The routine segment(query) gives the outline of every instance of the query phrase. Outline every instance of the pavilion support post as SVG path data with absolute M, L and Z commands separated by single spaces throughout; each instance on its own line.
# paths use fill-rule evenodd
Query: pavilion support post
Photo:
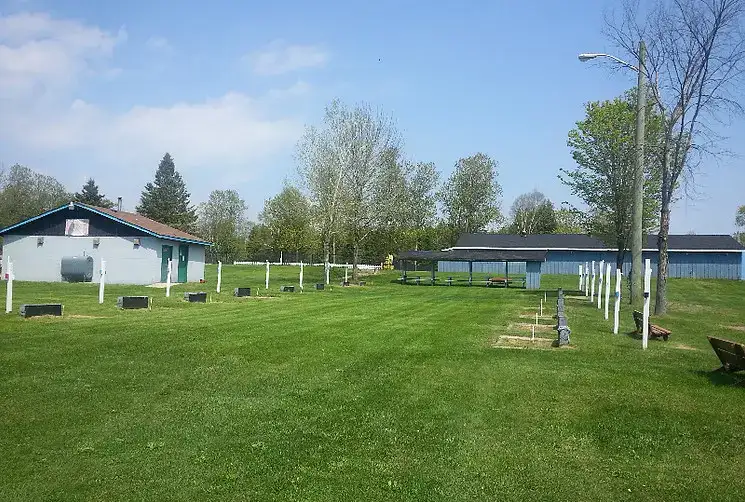
M 473 272 L 473 262 L 471 261 L 468 262 L 469 266 L 469 286 L 473 285 L 472 284 Z
M 435 285 L 436 275 L 437 262 L 436 261 L 432 261 L 432 269 L 431 282 L 433 286 Z
M 505 261 L 505 287 L 509 287 L 509 270 L 508 272 L 509 266 L 509 262 L 507 261 Z
M 403 276 L 403 283 L 406 284 L 407 278 L 407 260 L 402 260 Z

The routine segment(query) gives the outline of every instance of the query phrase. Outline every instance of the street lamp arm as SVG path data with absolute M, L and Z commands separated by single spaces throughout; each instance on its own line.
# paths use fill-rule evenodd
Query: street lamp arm
M 583 53 L 578 56 L 579 60 L 583 62 L 600 57 L 606 57 L 611 59 L 616 62 L 637 72 L 639 71 L 638 67 L 633 65 L 614 56 L 609 54 L 601 53 Z

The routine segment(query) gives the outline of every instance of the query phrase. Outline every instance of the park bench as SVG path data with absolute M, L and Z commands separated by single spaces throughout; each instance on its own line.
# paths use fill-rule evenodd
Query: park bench
M 660 326 L 651 323 L 651 321 L 648 321 L 648 332 L 650 337 L 656 338 L 660 337 L 666 342 L 671 334 L 671 331 Z M 640 335 L 643 331 L 643 313 L 634 309 L 633 316 L 636 328 L 636 333 Z
M 740 343 L 735 342 L 728 340 L 707 336 L 712 347 L 722 364 L 721 370 L 726 372 L 745 371 L 745 345 Z

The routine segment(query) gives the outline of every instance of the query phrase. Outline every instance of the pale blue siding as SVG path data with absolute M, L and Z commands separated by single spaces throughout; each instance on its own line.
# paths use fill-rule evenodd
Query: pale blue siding
M 541 262 L 526 262 L 526 289 L 533 290 L 540 289 L 541 270 L 543 263 Z
M 668 275 L 672 278 L 700 278 L 745 280 L 745 253 L 739 251 L 731 252 L 680 252 L 674 251 L 669 253 L 669 266 Z M 540 271 L 544 274 L 578 275 L 578 267 L 594 260 L 597 268 L 601 260 L 616 266 L 616 253 L 600 251 L 549 251 Z M 473 264 L 473 273 L 505 273 L 505 264 L 501 262 L 477 262 Z M 441 272 L 468 272 L 468 263 L 440 261 L 438 267 Z M 643 259 L 650 258 L 654 277 L 657 273 L 658 252 L 643 252 Z M 521 274 L 526 272 L 526 265 L 523 261 L 509 264 L 509 273 Z M 623 275 L 628 275 L 631 268 L 631 254 L 626 252 L 622 269 Z

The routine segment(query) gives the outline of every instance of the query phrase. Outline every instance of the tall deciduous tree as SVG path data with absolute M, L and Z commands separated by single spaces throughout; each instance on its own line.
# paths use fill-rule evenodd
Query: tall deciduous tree
M 509 228 L 510 233 L 519 234 L 540 234 L 555 233 L 557 226 L 557 221 L 554 212 L 553 204 L 540 192 L 536 190 L 528 193 L 522 194 L 516 198 L 511 207 L 510 214 L 512 221 Z
M 111 200 L 107 199 L 104 194 L 100 193 L 99 187 L 98 187 L 93 178 L 89 178 L 83 186 L 80 192 L 74 193 L 74 201 L 90 205 L 106 208 L 111 208 L 115 205 Z
M 459 233 L 473 233 L 486 230 L 488 226 L 499 222 L 502 218 L 500 209 L 501 187 L 497 179 L 497 162 L 481 152 L 472 156 L 460 159 L 455 165 L 455 169 L 439 193 L 446 219 L 452 232 L 451 241 L 454 241 Z
M 738 227 L 738 231 L 736 235 L 737 239 L 745 246 L 745 205 L 741 205 L 738 209 L 736 213 L 735 220 L 736 226 Z
M 175 164 L 170 154 L 166 153 L 160 162 L 153 182 L 147 183 L 141 195 L 140 205 L 137 206 L 137 212 L 161 223 L 189 232 L 193 231 L 196 223 L 196 211 L 190 204 L 190 195 L 180 174 L 175 168 Z
M 560 169 L 559 179 L 571 189 L 572 194 L 581 199 L 588 207 L 587 221 L 590 232 L 617 249 L 617 267 L 621 267 L 631 242 L 632 209 L 633 203 L 633 180 L 635 157 L 634 135 L 636 118 L 634 93 L 627 93 L 626 97 L 608 101 L 587 103 L 585 120 L 577 122 L 577 127 L 569 132 L 568 143 L 577 166 L 571 170 Z M 657 147 L 660 141 L 661 123 L 659 116 L 654 114 L 650 104 L 645 127 L 645 173 L 643 227 L 647 232 L 654 229 L 659 208 L 660 180 L 660 165 Z
M 200 204 L 198 211 L 197 229 L 201 236 L 213 244 L 208 250 L 211 259 L 218 261 L 231 262 L 238 259 L 244 250 L 244 246 L 248 231 L 247 227 L 248 223 L 245 216 L 246 206 L 236 190 L 214 190 L 210 194 L 207 202 Z
M 364 104 L 349 108 L 337 100 L 327 107 L 322 129 L 309 127 L 298 145 L 299 174 L 313 206 L 316 224 L 322 236 L 325 260 L 327 264 L 332 239 L 341 229 L 345 229 L 354 249 L 354 262 L 353 275 L 356 279 L 360 246 L 374 228 L 379 220 L 375 203 L 377 199 L 375 190 L 386 155 L 398 146 L 398 136 L 390 118 L 386 115 Z
M 277 254 L 283 251 L 291 251 L 295 253 L 295 260 L 299 261 L 300 253 L 309 247 L 311 236 L 311 211 L 309 202 L 298 188 L 291 186 L 285 186 L 279 194 L 272 198 L 265 201 L 264 208 L 258 219 L 265 225 L 271 236 L 271 246 Z
M 584 213 L 574 208 L 566 207 L 562 207 L 559 209 L 555 210 L 555 216 L 557 223 L 556 233 L 561 234 L 583 234 L 587 233 Z
M 745 0 L 657 0 L 645 21 L 639 23 L 635 1 L 627 0 L 621 19 L 610 19 L 606 26 L 610 38 L 633 58 L 638 61 L 638 40 L 646 40 L 648 53 L 645 67 L 652 83 L 652 100 L 663 119 L 663 141 L 661 147 L 662 169 L 658 236 L 659 262 L 656 287 L 655 314 L 662 314 L 667 310 L 666 291 L 668 271 L 668 242 L 671 206 L 681 177 L 692 172 L 702 155 L 715 154 L 714 148 L 720 138 L 711 129 L 712 122 L 734 112 L 742 112 L 737 91 L 742 82 L 745 68 L 745 41 L 743 37 L 743 23 L 745 19 Z
M 406 170 L 405 208 L 408 215 L 405 225 L 413 240 L 414 249 L 422 249 L 423 242 L 427 231 L 433 227 L 436 221 L 437 211 L 437 190 L 439 179 L 439 175 L 434 163 L 418 162 Z
M 6 171 L 0 172 L 0 229 L 62 205 L 72 200 L 72 196 L 61 183 L 51 176 L 43 175 L 19 164 L 15 164 Z

